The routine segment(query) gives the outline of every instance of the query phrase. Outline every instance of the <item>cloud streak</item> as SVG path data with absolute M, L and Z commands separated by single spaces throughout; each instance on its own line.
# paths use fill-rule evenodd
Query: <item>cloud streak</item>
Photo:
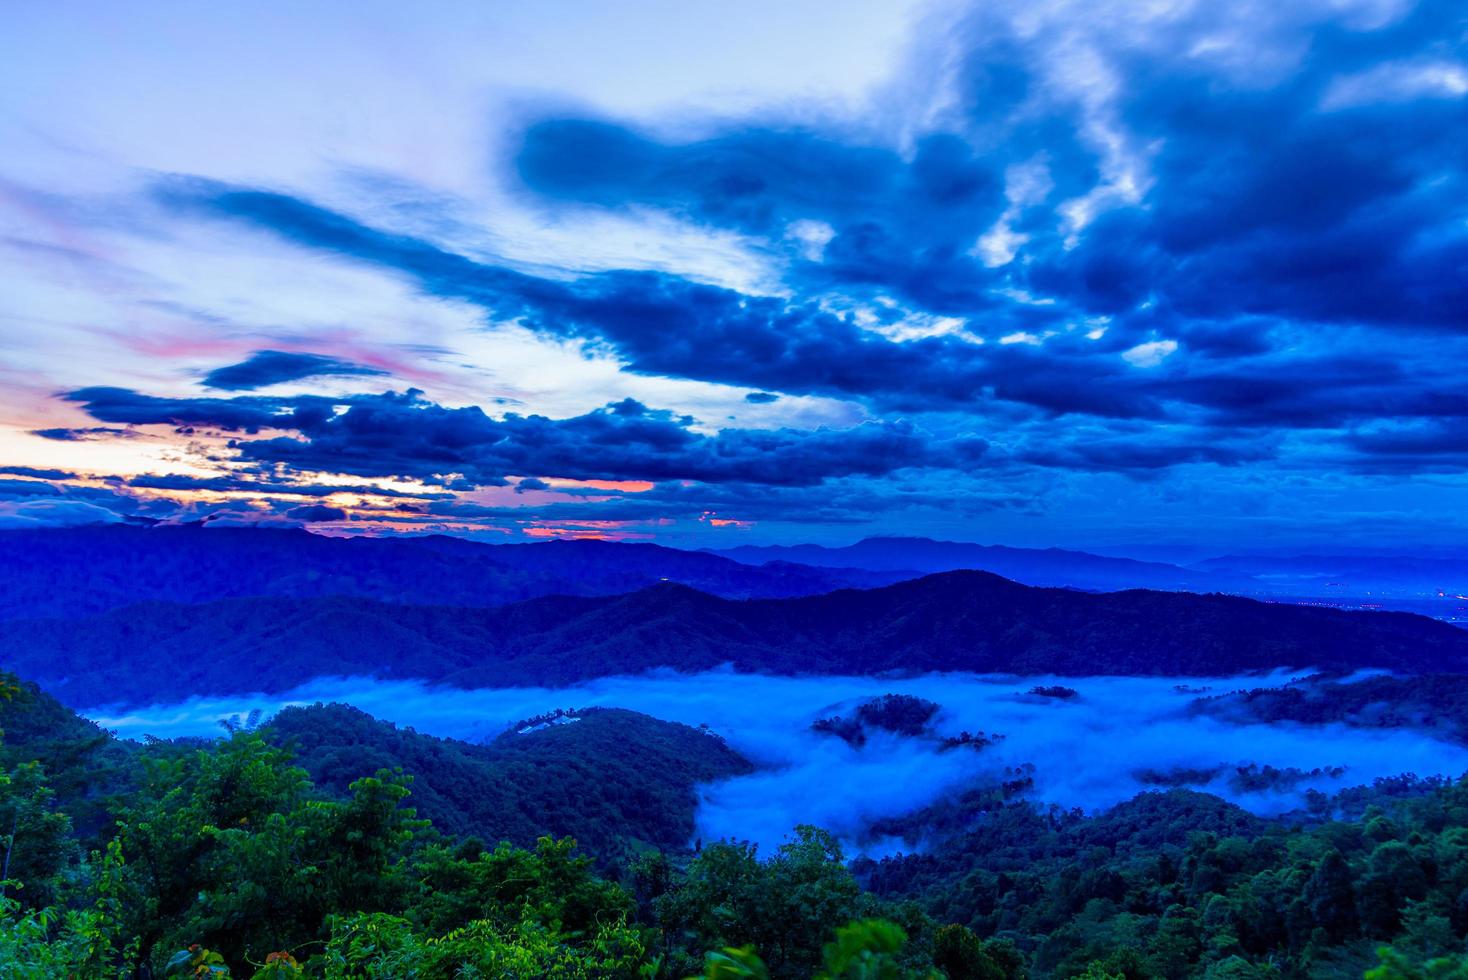
M 206 374 L 201 382 L 205 387 L 230 391 L 251 390 L 309 378 L 322 377 L 383 376 L 389 372 L 325 355 L 302 352 L 288 352 L 272 350 L 259 350 L 242 362 L 214 369 Z

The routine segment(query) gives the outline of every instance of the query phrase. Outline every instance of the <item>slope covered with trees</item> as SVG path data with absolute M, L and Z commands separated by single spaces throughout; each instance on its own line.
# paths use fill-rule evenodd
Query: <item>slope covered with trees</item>
M 1425 784 L 1426 794 L 1399 799 L 1389 784 L 1364 794 L 1366 805 L 1354 820 L 1332 820 L 1328 803 L 1319 821 L 1296 825 L 1258 819 L 1212 796 L 1181 790 L 1146 794 L 1093 818 L 1012 803 L 993 810 L 971 829 L 925 854 L 857 863 L 858 876 L 872 891 L 889 898 L 915 897 L 937 918 L 967 925 L 978 934 L 1008 936 L 1030 953 L 1029 967 L 1038 975 L 1075 976 L 1101 962 L 1105 973 L 1130 977 L 1239 976 L 1359 976 L 1385 941 L 1416 960 L 1461 950 L 1468 927 L 1468 783 Z
M 571 720 L 522 734 L 511 730 L 485 746 L 433 737 L 377 720 L 355 708 L 339 704 L 285 709 L 262 732 L 270 743 L 288 748 L 319 789 L 345 797 L 352 781 L 365 772 L 397 768 L 413 774 L 414 809 L 444 833 L 531 846 L 542 836 L 572 836 L 599 859 L 610 860 L 635 847 L 685 848 L 694 836 L 695 785 L 750 772 L 753 766 L 711 733 L 620 709 L 593 709 L 567 716 Z
M 1461 674 L 1428 674 L 1416 676 L 1380 676 L 1346 680 L 1317 676 L 1301 679 L 1285 686 L 1255 688 L 1197 700 L 1192 709 L 1231 721 L 1270 724 L 1285 722 L 1312 725 L 1338 723 L 1360 728 L 1388 729 L 1409 727 L 1435 733 L 1442 738 L 1468 745 L 1468 676 Z
M 1358 612 L 1264 603 L 1230 596 L 1138 591 L 1100 594 L 1026 587 L 985 573 L 950 572 L 881 588 L 775 600 L 726 600 L 670 583 L 614 597 L 547 597 L 495 608 L 395 605 L 360 599 L 236 599 L 196 606 L 149 602 L 89 618 L 0 621 L 0 665 L 37 680 L 72 706 L 177 701 L 183 693 L 281 692 L 319 676 L 363 675 L 426 680 L 464 687 L 558 685 L 661 667 L 693 672 L 732 663 L 739 670 L 789 674 L 851 674 L 945 670 L 1026 674 L 1219 676 L 1291 666 L 1346 671 L 1369 667 L 1416 673 L 1468 670 L 1468 631 L 1406 613 Z

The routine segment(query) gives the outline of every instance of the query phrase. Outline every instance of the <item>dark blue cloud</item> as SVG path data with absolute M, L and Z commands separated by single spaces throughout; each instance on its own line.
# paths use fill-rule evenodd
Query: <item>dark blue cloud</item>
M 1366 472 L 1387 473 L 1416 471 L 1458 473 L 1468 470 L 1468 428 L 1459 422 L 1447 422 L 1439 418 L 1367 427 L 1352 433 L 1348 440 L 1349 449 L 1354 452 L 1351 462 L 1356 468 Z
M 120 387 L 94 386 L 68 392 L 63 396 L 66 400 L 82 404 L 88 414 L 99 421 L 125 425 L 164 424 L 182 428 L 200 426 L 230 431 L 256 432 L 263 428 L 277 427 L 288 421 L 286 403 L 278 399 L 256 396 L 225 398 L 158 398 Z M 95 429 L 47 431 L 60 433 L 97 433 Z M 107 435 L 111 430 L 100 430 Z
M 1153 434 L 1129 437 L 1073 438 L 1063 443 L 1022 451 L 1015 455 L 1016 461 L 1046 467 L 1089 472 L 1121 472 L 1135 475 L 1185 464 L 1208 463 L 1224 466 L 1234 466 L 1271 459 L 1277 453 L 1271 439 L 1246 439 L 1221 440 L 1213 434 L 1188 438 L 1179 433 Z
M 445 493 L 417 492 L 411 493 L 369 484 L 315 484 L 282 481 L 274 482 L 226 476 L 212 477 L 197 477 L 178 474 L 141 474 L 121 481 L 127 488 L 182 491 L 204 491 L 257 494 L 264 496 L 284 495 L 322 497 L 338 494 L 368 494 L 380 497 L 422 499 L 448 499 L 452 495 Z
M 309 523 L 342 521 L 348 519 L 349 515 L 345 509 L 319 504 L 297 506 L 286 511 L 285 516 L 291 519 Z
M 1119 117 L 1138 143 L 1152 147 L 1147 166 L 1155 182 L 1140 208 L 1096 224 L 1073 251 L 1041 249 L 1027 276 L 1038 290 L 1063 294 L 1096 309 L 1122 310 L 1138 296 L 1158 294 L 1182 317 L 1269 315 L 1313 322 L 1461 331 L 1468 323 L 1468 285 L 1461 273 L 1468 250 L 1459 215 L 1468 177 L 1468 116 L 1461 98 L 1392 98 L 1384 81 L 1355 101 L 1333 101 L 1333 93 L 1355 76 L 1428 61 L 1460 63 L 1466 47 L 1462 4 L 1427 0 L 1397 23 L 1364 32 L 1324 22 L 1296 41 L 1310 45 L 1295 69 L 1268 83 L 1248 77 L 1231 82 L 1201 68 L 1183 44 L 1166 55 L 1117 52 L 1115 58 L 1128 83 L 1120 100 Z M 1136 273 L 1085 281 L 1094 263 L 1125 261 Z M 1200 36 L 1206 25 L 1186 23 L 1178 29 Z
M 258 350 L 244 361 L 212 370 L 201 380 L 205 387 L 230 391 L 251 390 L 291 381 L 324 376 L 384 376 L 387 372 L 324 355 L 302 352 L 287 352 L 272 350 Z
M 33 478 L 40 480 L 49 480 L 60 481 L 76 479 L 76 474 L 66 470 L 39 468 L 24 466 L 0 466 L 0 474 Z
M 1423 0 L 1397 21 L 1364 30 L 1326 12 L 1269 14 L 1232 22 L 1227 6 L 1203 5 L 1147 27 L 1147 44 L 1137 45 L 1128 31 L 1095 31 L 1070 51 L 1095 57 L 1118 79 L 1105 140 L 1085 134 L 1096 125 L 1088 100 L 1055 95 L 1057 64 L 1044 44 L 1076 24 L 1022 34 L 980 17 L 958 59 L 955 108 L 905 153 L 823 132 L 741 123 L 691 141 L 662 140 L 609 120 L 549 118 L 528 124 L 514 168 L 523 182 L 545 200 L 608 208 L 657 207 L 690 221 L 768 237 L 801 255 L 789 232 L 796 222 L 824 222 L 830 232 L 819 259 L 794 262 L 789 280 L 805 292 L 854 283 L 898 296 L 928 311 L 993 316 L 999 287 L 1019 287 L 1076 313 L 1126 316 L 1145 303 L 1163 303 L 1180 319 L 1232 319 L 1260 314 L 1316 322 L 1462 330 L 1468 323 L 1468 244 L 1461 207 L 1468 187 L 1468 112 L 1460 90 L 1391 93 L 1391 73 L 1441 65 L 1460 72 L 1467 48 L 1464 7 L 1452 0 Z M 1025 237 L 1016 262 L 989 269 L 973 247 L 1004 209 L 1008 167 L 1042 165 L 1047 185 L 1011 217 Z M 1113 142 L 1129 145 L 1137 187 L 1102 207 L 1098 219 L 1076 232 L 1061 220 L 1060 204 L 1104 187 Z M 1213 63 L 1199 48 L 1233 34 L 1258 47 L 1250 71 Z M 1297 64 L 1271 78 L 1266 60 L 1295 56 Z
M 108 486 L 88 486 L 70 482 L 76 475 L 62 472 L 60 476 L 43 480 L 0 480 L 0 525 L 4 527 L 109 522 L 119 520 L 155 520 L 174 517 L 180 508 L 174 502 L 160 499 L 145 500 L 133 496 L 113 478 L 108 478 Z
M 78 442 L 116 439 L 137 438 L 139 434 L 130 430 L 110 427 L 87 427 L 75 428 L 56 427 L 34 430 L 30 434 L 53 441 Z
M 919 138 L 909 158 L 890 149 L 849 143 L 833 136 L 802 130 L 745 127 L 692 143 L 662 143 L 615 123 L 586 119 L 551 119 L 529 126 L 516 166 L 524 185 L 544 195 L 607 207 L 647 205 L 663 208 L 690 220 L 780 239 L 790 233 L 792 221 L 821 222 L 835 234 L 824 246 L 824 261 L 801 270 L 829 285 L 845 284 L 880 288 L 938 312 L 971 312 L 994 305 L 987 289 L 998 281 L 967 255 L 979 230 L 991 224 L 1003 209 L 1003 160 L 981 159 L 971 144 L 951 133 L 935 133 Z
M 58 496 L 62 493 L 57 487 L 48 482 L 24 479 L 8 479 L 0 478 L 0 497 L 12 498 L 21 497 Z
M 477 407 L 448 408 L 423 400 L 419 391 L 330 399 L 317 396 L 192 399 L 160 398 L 114 388 L 87 388 L 66 395 L 95 417 L 136 425 L 165 424 L 256 433 L 265 428 L 294 433 L 272 438 L 234 439 L 229 445 L 238 459 L 263 466 L 285 466 L 296 471 L 342 473 L 370 477 L 410 477 L 447 485 L 506 485 L 508 475 L 537 474 L 575 479 L 740 482 L 785 486 L 814 486 L 834 477 L 885 475 L 908 468 L 970 468 L 979 464 L 988 446 L 982 439 L 966 436 L 936 438 L 906 422 L 871 422 L 846 430 L 726 430 L 710 435 L 695 430 L 692 418 L 649 408 L 629 398 L 576 418 L 553 420 L 540 415 L 490 417 Z M 189 478 L 152 478 L 176 487 Z

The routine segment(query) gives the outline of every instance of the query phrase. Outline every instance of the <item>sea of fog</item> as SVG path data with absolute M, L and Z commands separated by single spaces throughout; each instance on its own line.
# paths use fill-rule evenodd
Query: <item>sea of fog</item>
M 861 677 L 777 677 L 720 670 L 691 675 L 668 672 L 604 679 L 567 688 L 451 689 L 413 682 L 347 678 L 321 679 L 286 694 L 202 698 L 126 712 L 92 711 L 93 720 L 124 737 L 218 735 L 219 720 L 261 709 L 267 717 L 284 706 L 338 701 L 424 733 L 476 741 L 492 738 L 516 721 L 558 708 L 620 707 L 691 725 L 705 723 L 760 768 L 753 774 L 701 787 L 697 831 L 704 841 L 733 837 L 773 848 L 799 823 L 821 825 L 869 854 L 889 850 L 897 844 L 870 840 L 865 830 L 875 819 L 905 815 L 978 781 L 998 781 L 1007 768 L 1034 763 L 1032 799 L 1095 811 L 1147 790 L 1138 772 L 1261 765 L 1304 770 L 1345 767 L 1344 775 L 1307 778 L 1288 790 L 1248 791 L 1229 785 L 1230 768 L 1204 788 L 1262 814 L 1295 809 L 1309 787 L 1329 791 L 1403 773 L 1456 776 L 1468 770 L 1468 749 L 1412 730 L 1372 731 L 1341 726 L 1241 725 L 1193 714 L 1186 709 L 1202 688 L 1211 694 L 1286 683 L 1292 674 L 1213 679 L 1111 677 L 1065 678 L 935 674 L 897 679 Z M 810 731 L 810 724 L 884 693 L 910 693 L 943 705 L 933 727 L 941 735 L 983 731 L 1006 736 L 990 748 L 940 752 L 936 740 L 877 735 L 860 748 Z M 1029 695 L 1031 687 L 1058 683 L 1079 692 L 1068 701 Z

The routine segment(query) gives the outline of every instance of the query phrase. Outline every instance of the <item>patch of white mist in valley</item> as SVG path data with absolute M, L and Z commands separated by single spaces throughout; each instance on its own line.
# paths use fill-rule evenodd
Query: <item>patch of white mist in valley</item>
M 844 677 L 780 677 L 719 670 L 695 674 L 667 672 L 609 678 L 567 688 L 450 689 L 413 682 L 347 678 L 318 680 L 286 695 L 203 698 L 120 713 L 94 712 L 93 720 L 125 737 L 219 734 L 218 720 L 262 708 L 267 716 L 287 705 L 339 701 L 424 733 L 476 741 L 494 737 L 516 721 L 559 708 L 624 707 L 670 721 L 708 725 L 759 767 L 755 773 L 699 788 L 698 833 L 705 841 L 733 837 L 772 848 L 802 822 L 827 827 L 852 845 L 881 850 L 865 833 L 873 821 L 913 813 L 966 786 L 1003 779 L 1007 769 L 1034 764 L 1032 799 L 1098 810 L 1157 786 L 1142 774 L 1194 773 L 1194 784 L 1265 815 L 1296 808 L 1309 787 L 1328 791 L 1405 773 L 1455 776 L 1468 770 L 1468 749 L 1413 730 L 1367 730 L 1341 726 L 1235 724 L 1188 710 L 1204 688 L 1209 694 L 1286 683 L 1293 674 L 1217 679 L 1133 677 L 1062 678 L 940 674 L 898 678 Z M 981 731 L 1006 737 L 979 751 L 963 748 L 941 752 L 939 740 L 874 733 L 861 748 L 811 730 L 812 721 L 843 712 L 885 692 L 915 695 L 943 705 L 931 728 L 939 736 Z M 1307 771 L 1345 767 L 1338 776 L 1328 772 L 1267 789 L 1252 789 L 1235 778 L 1237 767 L 1252 764 Z M 1078 692 L 1072 699 L 1027 694 L 1044 685 L 1062 685 Z

